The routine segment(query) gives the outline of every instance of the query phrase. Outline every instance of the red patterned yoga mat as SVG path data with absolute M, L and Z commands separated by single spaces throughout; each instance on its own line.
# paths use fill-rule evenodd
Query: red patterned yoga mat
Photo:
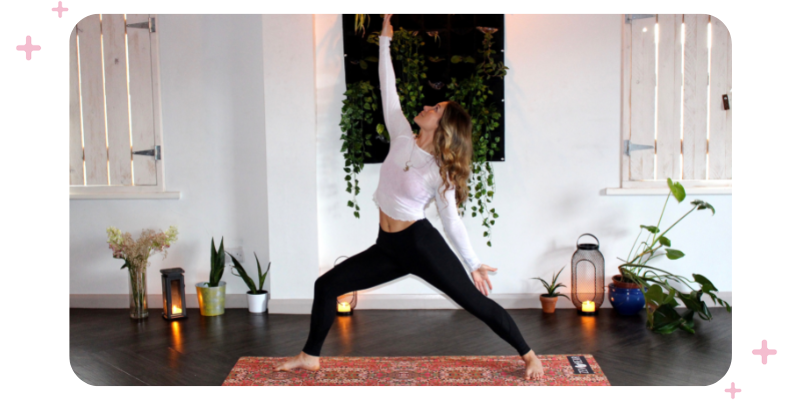
M 240 357 L 224 382 L 222 386 L 250 386 L 254 385 L 295 386 L 510 386 L 524 385 L 537 386 L 611 386 L 593 356 L 586 354 L 568 354 L 564 355 L 538 355 L 544 366 L 544 377 L 538 380 L 534 379 L 529 381 L 524 379 L 524 362 L 517 356 L 448 356 L 426 357 L 321 357 L 319 372 L 301 369 L 274 372 L 273 368 L 284 361 L 287 357 Z

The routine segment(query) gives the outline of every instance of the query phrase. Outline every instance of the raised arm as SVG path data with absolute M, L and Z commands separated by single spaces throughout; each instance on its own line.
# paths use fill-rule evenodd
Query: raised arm
M 467 264 L 470 272 L 477 270 L 482 265 L 474 251 L 469 240 L 466 229 L 461 218 L 458 214 L 458 208 L 455 197 L 455 189 L 454 187 L 442 193 L 444 187 L 437 187 L 435 199 L 440 218 L 446 233 L 451 241 Z
M 380 47 L 379 70 L 380 86 L 384 119 L 387 129 L 392 140 L 398 136 L 404 135 L 413 137 L 413 133 L 410 125 L 403 113 L 396 88 L 396 80 L 394 71 L 390 56 L 390 43 L 393 38 L 382 35 L 379 38 Z

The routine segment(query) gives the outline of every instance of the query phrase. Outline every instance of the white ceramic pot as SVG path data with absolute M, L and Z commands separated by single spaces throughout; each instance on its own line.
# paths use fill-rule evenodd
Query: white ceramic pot
M 262 291 L 257 294 L 252 294 L 248 290 L 247 294 L 249 309 L 250 313 L 263 313 L 267 310 L 268 292 L 266 291 Z

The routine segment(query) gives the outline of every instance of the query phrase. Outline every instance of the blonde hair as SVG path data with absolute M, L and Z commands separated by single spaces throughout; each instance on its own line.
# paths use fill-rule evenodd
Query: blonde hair
M 458 206 L 465 202 L 468 197 L 467 180 L 471 172 L 473 151 L 472 134 L 472 124 L 471 117 L 461 105 L 454 101 L 447 101 L 441 118 L 433 139 L 434 145 L 434 156 L 438 163 L 445 191 L 455 185 L 455 198 Z

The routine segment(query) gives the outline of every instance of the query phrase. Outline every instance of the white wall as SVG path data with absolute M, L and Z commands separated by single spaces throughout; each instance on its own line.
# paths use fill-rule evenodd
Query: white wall
M 270 259 L 268 225 L 264 91 L 263 80 L 261 15 L 174 15 L 159 15 L 158 31 L 160 46 L 164 141 L 163 152 L 167 189 L 182 192 L 180 200 L 70 200 L 70 294 L 128 295 L 127 273 L 119 270 L 124 261 L 113 259 L 107 244 L 106 227 L 113 225 L 138 237 L 142 228 L 164 229 L 176 224 L 179 231 L 178 241 L 171 247 L 165 261 L 159 252 L 152 256 L 148 271 L 148 294 L 161 294 L 159 269 L 177 267 L 185 269 L 186 292 L 194 297 L 196 283 L 208 280 L 212 235 L 218 247 L 224 234 L 226 249 L 241 244 L 245 252 L 245 268 L 255 272 L 254 250 L 265 268 Z M 246 293 L 246 285 L 227 270 L 222 279 L 228 283 L 227 293 Z
M 578 236 L 587 231 L 597 236 L 606 262 L 607 283 L 619 264 L 615 257 L 626 258 L 641 224 L 656 224 L 666 196 L 604 196 L 603 188 L 620 186 L 620 131 L 621 19 L 619 15 L 506 15 L 505 62 L 509 69 L 505 79 L 506 145 L 505 162 L 494 163 L 497 189 L 493 204 L 500 216 L 492 230 L 492 248 L 486 247 L 479 220 L 468 215 L 464 219 L 477 253 L 483 262 L 500 270 L 491 277 L 495 294 L 543 293 L 542 284 L 529 278 L 537 276 L 548 276 L 570 262 Z M 378 183 L 380 164 L 368 164 L 359 176 L 361 219 L 356 219 L 346 204 L 351 195 L 345 191 L 339 124 L 345 88 L 340 15 L 316 15 L 318 150 L 318 185 L 321 274 L 332 267 L 337 256 L 358 254 L 376 241 L 380 213 L 370 198 Z M 732 204 L 730 195 L 688 196 L 681 205 L 671 199 L 661 225 L 673 222 L 691 208 L 690 201 L 699 197 L 711 203 L 718 211 L 713 218 L 708 210 L 691 214 L 669 233 L 674 246 L 688 255 L 680 260 L 653 260 L 653 264 L 690 277 L 692 273 L 700 273 L 712 280 L 720 291 L 731 291 L 732 239 Z M 376 294 L 432 294 L 438 291 L 417 277 L 409 276 L 361 293 Z M 434 205 L 425 211 L 429 219 L 442 231 Z M 562 275 L 562 282 L 569 285 L 569 266 Z
M 264 85 L 266 96 L 265 105 L 269 200 L 269 229 L 272 233 L 270 247 L 274 267 L 270 272 L 274 290 L 270 298 L 278 300 L 309 299 L 313 298 L 315 280 L 318 276 L 318 252 L 316 177 L 315 95 L 313 14 L 296 15 L 266 15 L 262 17 L 263 33 Z M 310 301 L 302 310 L 310 313 Z

